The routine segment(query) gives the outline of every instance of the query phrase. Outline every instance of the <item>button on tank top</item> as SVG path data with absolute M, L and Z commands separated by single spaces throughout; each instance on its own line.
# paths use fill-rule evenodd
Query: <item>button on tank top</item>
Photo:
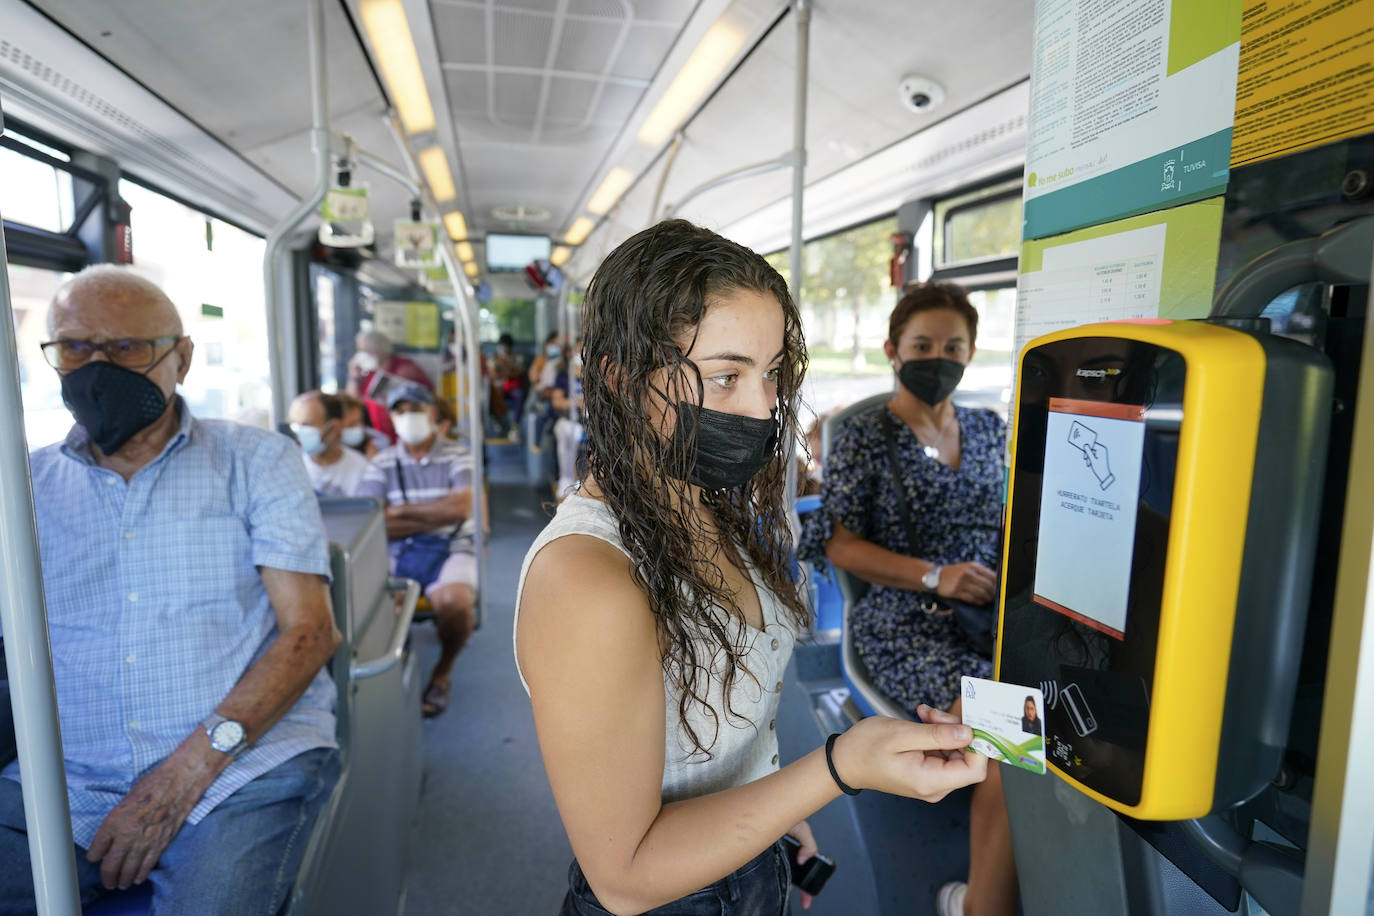
M 744 662 L 754 677 L 739 673 L 731 692 L 731 708 L 736 715 L 725 716 L 723 660 L 716 653 L 706 697 L 718 715 L 714 718 L 697 703 L 688 704 L 687 717 L 697 735 L 710 749 L 709 756 L 695 750 L 679 718 L 680 691 L 665 677 L 665 761 L 662 789 L 664 803 L 705 795 L 753 781 L 778 769 L 776 714 L 786 667 L 796 636 L 784 616 L 785 608 L 751 568 L 751 576 L 759 595 L 764 625 L 761 631 L 743 623 L 748 650 Z M 581 534 L 604 540 L 626 554 L 614 515 L 606 503 L 573 493 L 559 507 L 557 514 L 535 540 L 524 559 L 517 592 L 515 625 L 517 637 L 520 596 L 531 562 L 543 547 L 562 536 Z M 698 643 L 702 658 L 713 657 L 717 647 L 701 638 Z M 521 671 L 521 683 L 530 691 Z

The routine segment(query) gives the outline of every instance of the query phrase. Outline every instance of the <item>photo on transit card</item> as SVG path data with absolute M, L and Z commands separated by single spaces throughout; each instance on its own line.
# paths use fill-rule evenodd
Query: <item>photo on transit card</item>
M 964 676 L 961 680 L 962 722 L 971 727 L 974 736 L 969 747 L 995 761 L 1000 760 L 1017 767 L 1042 774 L 1046 771 L 1044 729 L 1044 699 L 1041 689 Z

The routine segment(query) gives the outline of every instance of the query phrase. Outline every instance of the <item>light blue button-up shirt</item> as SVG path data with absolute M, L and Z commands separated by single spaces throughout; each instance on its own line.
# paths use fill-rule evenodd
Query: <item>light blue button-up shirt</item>
M 87 432 L 75 425 L 65 441 L 31 454 L 36 515 L 74 838 L 87 847 L 107 814 L 149 769 L 163 760 L 209 715 L 278 635 L 275 615 L 257 567 L 328 575 L 328 549 L 319 508 L 294 443 L 277 433 L 221 421 L 199 421 L 180 400 L 181 427 L 159 456 L 128 480 L 93 463 Z M 335 746 L 334 684 L 323 670 L 292 709 L 221 774 L 189 815 L 192 825 L 249 781 L 308 749 Z M 11 764 L 2 775 L 19 780 L 17 764 Z

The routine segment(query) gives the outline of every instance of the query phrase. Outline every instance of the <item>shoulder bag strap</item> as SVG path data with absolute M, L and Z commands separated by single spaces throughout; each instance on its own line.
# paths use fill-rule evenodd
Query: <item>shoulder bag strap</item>
M 909 512 L 902 509 L 910 507 L 910 497 L 901 480 L 901 466 L 896 441 L 895 433 L 887 407 L 881 407 L 880 412 L 880 421 L 886 444 L 889 460 L 891 485 L 897 500 L 897 508 L 905 526 L 908 538 L 908 548 L 914 556 L 919 542 L 914 523 Z

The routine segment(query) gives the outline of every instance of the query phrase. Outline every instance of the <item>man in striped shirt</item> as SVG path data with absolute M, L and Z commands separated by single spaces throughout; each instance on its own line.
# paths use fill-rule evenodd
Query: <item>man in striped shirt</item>
M 437 410 L 432 392 L 420 385 L 407 384 L 394 387 L 388 395 L 388 407 L 400 441 L 377 455 L 363 478 L 356 495 L 378 499 L 384 506 L 393 573 L 420 581 L 435 613 L 442 654 L 423 694 L 423 714 L 435 716 L 448 708 L 451 670 L 455 660 L 474 628 L 476 566 L 472 537 L 466 530 L 472 513 L 473 462 L 466 446 L 440 435 L 436 426 Z

